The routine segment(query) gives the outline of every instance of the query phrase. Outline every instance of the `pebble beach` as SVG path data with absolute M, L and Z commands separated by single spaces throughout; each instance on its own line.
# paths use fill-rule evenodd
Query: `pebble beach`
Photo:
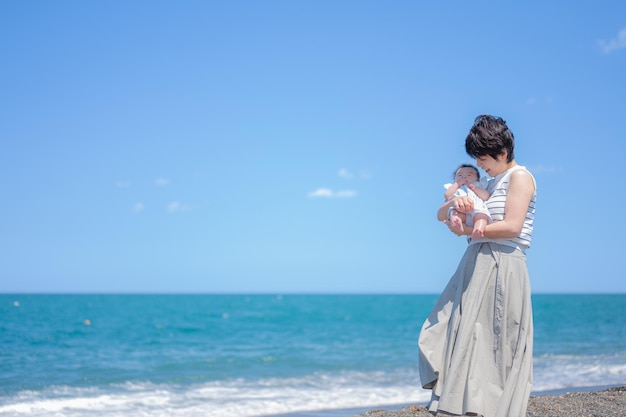
M 551 395 L 531 396 L 527 411 L 527 417 L 621 417 L 626 416 L 626 386 L 620 386 L 599 391 L 566 393 L 561 395 Z M 396 411 L 380 410 L 372 410 L 354 417 L 433 417 L 424 406 L 408 406 Z

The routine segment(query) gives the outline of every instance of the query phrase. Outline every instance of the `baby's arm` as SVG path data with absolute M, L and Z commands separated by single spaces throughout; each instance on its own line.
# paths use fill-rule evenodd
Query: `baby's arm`
M 448 187 L 445 192 L 444 195 L 446 201 L 453 197 L 455 193 L 459 188 L 461 186 L 455 182 Z
M 474 184 L 468 184 L 468 188 L 472 190 L 476 195 L 484 201 L 488 200 L 490 196 L 489 192 L 486 190 L 478 187 Z

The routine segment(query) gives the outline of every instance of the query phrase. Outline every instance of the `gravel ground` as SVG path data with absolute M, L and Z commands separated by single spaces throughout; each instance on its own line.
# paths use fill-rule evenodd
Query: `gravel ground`
M 561 395 L 531 396 L 526 417 L 626 417 L 626 386 L 610 388 L 602 391 L 569 393 Z M 409 406 L 396 411 L 374 410 L 353 417 L 434 417 L 422 406 Z

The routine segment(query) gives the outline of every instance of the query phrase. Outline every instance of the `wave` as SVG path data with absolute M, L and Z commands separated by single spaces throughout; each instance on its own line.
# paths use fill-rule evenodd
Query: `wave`
M 248 417 L 309 411 L 352 408 L 411 403 L 422 403 L 428 400 L 428 392 L 418 389 L 415 372 L 374 373 L 340 372 L 335 374 L 319 373 L 297 378 L 272 378 L 253 381 L 237 379 L 186 386 L 168 384 L 132 383 L 113 385 L 103 388 L 75 388 L 63 386 L 50 387 L 42 391 L 22 391 L 13 397 L 0 399 L 0 416 L 27 416 L 40 417 L 54 415 L 66 417 L 128 417 L 137 415 L 155 417 L 202 417 L 220 415 L 235 417 Z
M 534 358 L 534 381 L 533 390 L 538 391 L 547 391 L 574 388 L 603 386 L 622 385 L 626 384 L 626 352 L 618 352 L 614 354 L 590 355 L 570 355 L 546 354 Z
M 159 417 L 201 417 L 221 415 L 232 417 L 255 417 L 298 412 L 347 409 L 367 409 L 384 406 L 426 403 L 430 396 L 430 391 L 421 389 L 417 367 L 408 367 L 389 371 L 363 372 L 351 371 L 319 372 L 297 377 L 251 379 L 239 378 L 188 385 L 167 383 L 135 382 L 89 387 L 51 386 L 40 390 L 24 390 L 9 396 L 0 396 L 0 417 L 15 417 L 24 416 L 41 417 L 55 415 L 61 417 L 128 417 L 132 416 Z M 626 384 L 626 352 L 612 355 L 592 355 L 586 356 L 545 354 L 534 358 L 534 393 L 574 388 L 620 385 Z

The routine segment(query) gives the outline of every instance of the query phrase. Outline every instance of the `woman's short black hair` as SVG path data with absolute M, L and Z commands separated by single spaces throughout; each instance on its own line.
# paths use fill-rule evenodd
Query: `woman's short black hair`
M 495 159 L 506 150 L 507 152 L 507 162 L 511 162 L 514 158 L 514 136 L 502 118 L 489 115 L 479 115 L 475 120 L 467 136 L 465 145 L 467 154 L 474 158 L 488 155 Z

